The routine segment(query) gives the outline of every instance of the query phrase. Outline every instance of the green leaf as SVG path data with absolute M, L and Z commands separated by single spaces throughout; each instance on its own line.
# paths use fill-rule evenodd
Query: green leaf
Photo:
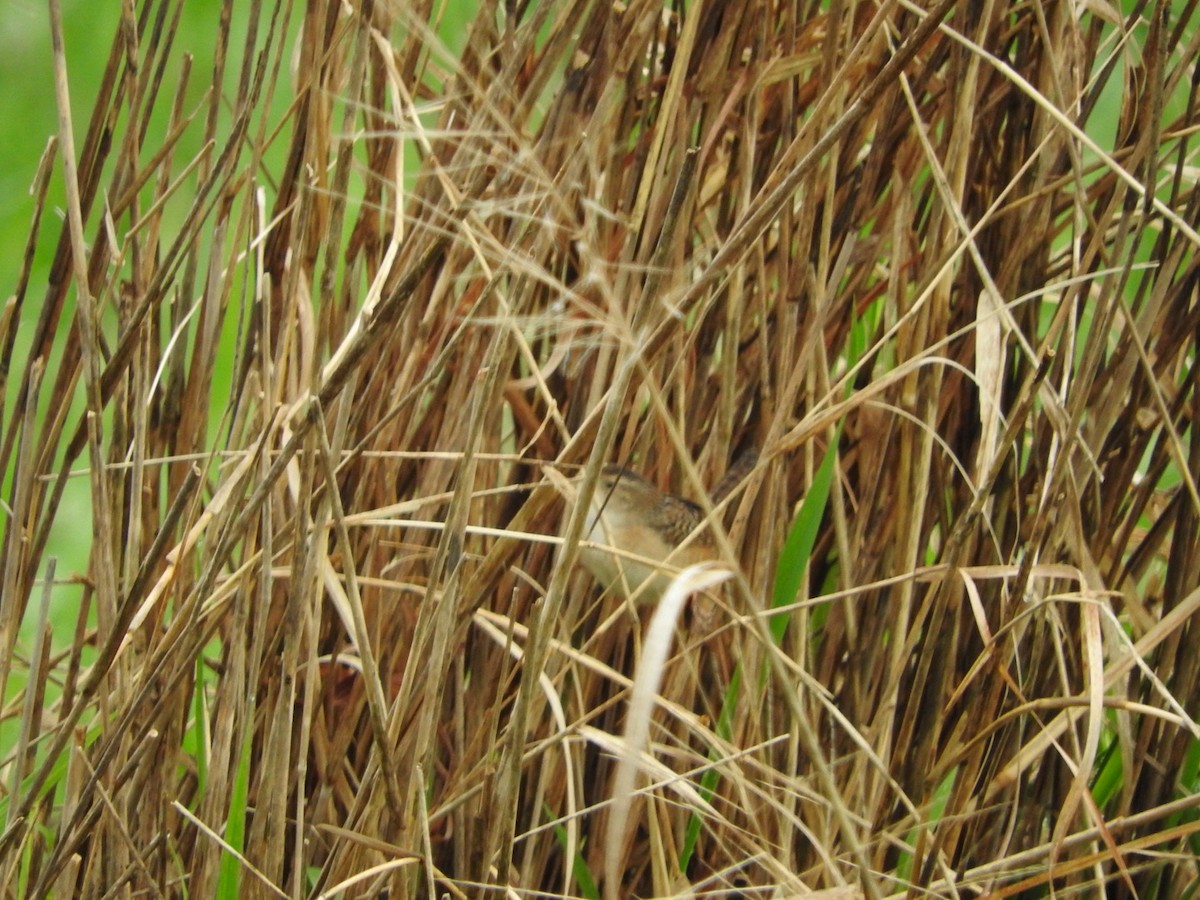
M 799 593 L 827 506 L 834 473 L 834 466 L 841 430 L 839 426 L 826 452 L 821 464 L 789 530 L 777 568 L 771 608 L 776 608 L 793 603 Z M 779 643 L 791 618 L 782 615 L 772 618 L 770 628 L 773 638 Z

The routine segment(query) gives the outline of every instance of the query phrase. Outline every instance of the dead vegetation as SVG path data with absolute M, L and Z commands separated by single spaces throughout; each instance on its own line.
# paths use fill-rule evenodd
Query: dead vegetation
M 87 130 L 62 130 L 38 170 L 35 192 L 66 178 L 66 218 L 38 207 L 22 277 L 0 323 L 10 388 L 3 418 L 4 498 L 0 881 L 8 896 L 672 896 L 1096 896 L 1177 897 L 1196 877 L 1200 590 L 1197 404 L 1197 24 L 1193 5 L 1019 4 L 482 3 L 457 59 L 440 48 L 429 3 L 228 4 L 212 68 L 191 67 L 173 32 L 179 0 L 127 4 L 104 83 L 58 103 L 94 103 Z M 700 502 L 742 448 L 762 458 L 712 518 L 733 583 L 682 618 L 650 718 L 626 828 L 605 828 L 648 611 L 600 594 L 574 561 L 580 530 L 541 467 L 619 461 Z M 85 578 L 54 568 L 50 539 L 69 479 L 89 482 L 91 555 Z M 55 247 L 46 284 L 31 277 Z

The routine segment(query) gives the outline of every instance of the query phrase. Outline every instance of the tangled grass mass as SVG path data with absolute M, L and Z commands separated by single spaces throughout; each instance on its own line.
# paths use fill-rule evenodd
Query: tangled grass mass
M 102 79 L 71 81 L 76 55 L 105 49 L 65 44 L 58 0 L 49 2 L 60 128 L 24 173 L 37 203 L 1 321 L 3 498 L 0 615 L 0 887 L 4 897 L 1195 897 L 1200 876 L 1200 527 L 1197 337 L 1200 333 L 1200 27 L 1194 2 L 672 2 L 557 0 L 452 5 L 378 0 L 224 2 L 201 33 L 181 29 L 182 0 L 129 0 L 90 12 L 114 36 Z M 699 505 L 717 561 L 655 607 L 603 590 L 578 563 L 586 505 L 563 500 L 562 478 L 586 494 L 611 462 Z

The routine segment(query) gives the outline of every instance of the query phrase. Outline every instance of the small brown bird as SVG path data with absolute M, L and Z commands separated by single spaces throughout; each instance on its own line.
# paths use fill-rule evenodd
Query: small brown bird
M 580 560 L 598 581 L 625 597 L 657 601 L 666 590 L 673 576 L 678 570 L 693 564 L 714 559 L 716 553 L 711 533 L 706 530 L 696 531 L 704 518 L 701 508 L 690 501 L 661 491 L 637 474 L 625 468 L 610 465 L 603 469 L 593 495 L 585 529 L 586 539 L 606 547 L 583 547 Z

